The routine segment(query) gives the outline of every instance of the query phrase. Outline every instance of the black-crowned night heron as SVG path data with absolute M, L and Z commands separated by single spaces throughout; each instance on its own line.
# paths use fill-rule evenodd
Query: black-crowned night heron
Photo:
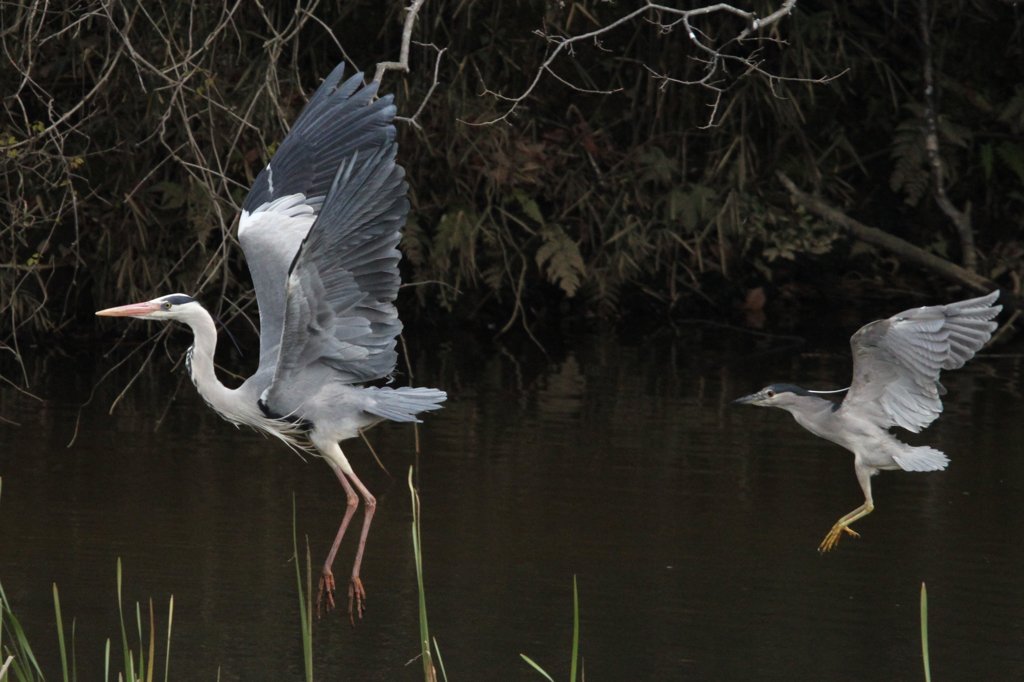
M 895 425 L 917 434 L 933 422 L 943 409 L 940 397 L 946 393 L 939 381 L 940 371 L 961 368 L 990 338 L 998 323 L 992 321 L 1002 308 L 994 304 L 1000 293 L 995 291 L 985 296 L 940 306 L 918 307 L 863 326 L 850 338 L 853 357 L 853 381 L 840 404 L 814 395 L 825 391 L 812 391 L 789 384 L 772 384 L 754 394 L 737 399 L 733 403 L 775 407 L 787 410 L 803 428 L 853 452 L 855 472 L 865 498 L 862 505 L 838 519 L 819 546 L 820 553 L 834 548 L 844 532 L 859 537 L 849 526 L 874 510 L 870 478 L 881 470 L 930 471 L 946 469 L 947 455 L 929 446 L 912 446 L 898 440 L 889 430 Z

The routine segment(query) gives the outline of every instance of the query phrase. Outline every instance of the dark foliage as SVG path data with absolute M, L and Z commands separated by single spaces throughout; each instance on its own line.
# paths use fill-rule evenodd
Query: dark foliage
M 802 3 L 761 40 L 728 45 L 722 51 L 744 61 L 725 62 L 709 88 L 670 82 L 704 77 L 707 64 L 681 30 L 665 32 L 655 22 L 636 19 L 562 54 L 506 121 L 473 126 L 504 114 L 510 104 L 486 91 L 513 96 L 526 90 L 552 43 L 535 34 L 577 35 L 609 24 L 639 3 L 427 1 L 418 18 L 414 38 L 446 49 L 439 64 L 439 85 L 412 123 L 401 124 L 401 160 L 409 172 L 414 207 L 404 240 L 406 280 L 417 284 L 404 307 L 435 319 L 490 320 L 498 329 L 554 313 L 611 319 L 636 310 L 661 315 L 703 304 L 730 305 L 756 286 L 802 295 L 827 283 L 855 296 L 880 286 L 922 286 L 925 276 L 859 244 L 794 205 L 773 174 L 777 169 L 863 221 L 890 231 L 952 261 L 962 261 L 956 231 L 936 204 L 924 142 L 923 52 L 916 3 Z M 0 342 L 17 354 L 18 340 L 72 333 L 98 308 L 180 290 L 225 307 L 221 313 L 254 312 L 247 276 L 232 231 L 245 190 L 317 83 L 343 57 L 365 70 L 399 54 L 402 3 L 358 2 L 269 3 L 69 2 L 44 4 L 0 3 L 3 107 L 0 140 L 3 221 L 0 225 Z M 1018 291 L 1024 248 L 1024 24 L 1018 4 L 998 1 L 933 0 L 928 7 L 936 75 L 938 127 L 945 188 L 952 202 L 972 217 L 981 272 Z M 387 73 L 383 89 L 395 92 L 403 116 L 417 112 L 433 81 L 435 48 L 413 45 L 411 74 Z M 737 33 L 739 18 L 715 15 L 698 25 L 708 36 Z M 756 8 L 767 12 L 778 5 L 758 0 Z

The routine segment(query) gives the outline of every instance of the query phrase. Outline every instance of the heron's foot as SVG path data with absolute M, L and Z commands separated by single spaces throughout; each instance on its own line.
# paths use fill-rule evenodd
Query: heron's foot
M 329 569 L 325 569 L 322 573 L 319 581 L 317 599 L 317 617 L 320 618 L 324 610 L 329 611 L 335 608 L 335 602 L 334 598 L 335 584 L 334 578 L 332 573 Z M 326 597 L 326 609 L 323 608 L 325 595 Z
M 357 576 L 353 576 L 349 585 L 348 592 L 348 610 L 350 618 L 350 622 L 354 625 L 355 618 L 357 617 L 361 620 L 365 610 L 365 603 L 366 593 L 360 578 Z
M 837 523 L 829 531 L 819 546 L 818 551 L 822 553 L 828 552 L 836 546 L 841 538 L 844 532 L 856 538 L 861 537 L 858 533 L 845 524 Z

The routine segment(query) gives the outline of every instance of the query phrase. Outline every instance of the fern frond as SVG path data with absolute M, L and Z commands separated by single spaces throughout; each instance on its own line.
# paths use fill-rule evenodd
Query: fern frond
M 584 261 L 577 245 L 565 232 L 559 225 L 548 225 L 541 233 L 543 241 L 536 254 L 537 265 L 544 271 L 549 281 L 559 286 L 569 298 L 574 296 L 582 280 L 585 270 Z

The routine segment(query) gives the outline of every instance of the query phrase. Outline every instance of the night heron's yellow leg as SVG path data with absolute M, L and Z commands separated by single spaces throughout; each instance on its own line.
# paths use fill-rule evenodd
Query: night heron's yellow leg
M 818 551 L 822 553 L 829 551 L 837 545 L 844 531 L 854 537 L 859 537 L 858 533 L 849 527 L 854 522 L 862 518 L 873 511 L 873 503 L 870 501 L 866 501 L 861 506 L 840 518 L 833 526 L 827 534 L 819 546 Z

